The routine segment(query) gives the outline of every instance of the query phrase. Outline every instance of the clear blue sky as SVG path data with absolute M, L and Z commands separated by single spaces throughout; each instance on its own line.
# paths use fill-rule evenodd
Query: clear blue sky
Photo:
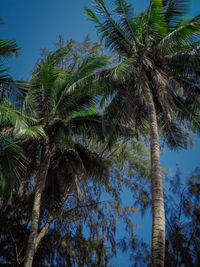
M 39 49 L 45 47 L 52 48 L 52 44 L 58 39 L 58 35 L 62 34 L 67 40 L 71 38 L 81 42 L 85 36 L 91 32 L 93 40 L 97 40 L 94 26 L 83 14 L 83 6 L 91 6 L 91 0 L 0 0 L 0 8 L 1 12 L 0 15 L 5 21 L 5 25 L 1 25 L 1 38 L 9 38 L 17 40 L 18 44 L 21 49 L 21 55 L 16 61 L 16 59 L 9 61 L 10 69 L 13 76 L 17 79 L 29 77 L 35 63 L 39 56 Z M 149 1 L 145 0 L 130 0 L 134 5 L 136 12 L 143 10 L 147 5 Z M 195 15 L 200 12 L 200 0 L 191 0 L 191 15 Z
M 58 40 L 58 35 L 62 34 L 66 40 L 73 39 L 81 42 L 87 34 L 90 33 L 93 40 L 97 42 L 96 32 L 94 26 L 83 14 L 83 6 L 90 6 L 92 1 L 88 0 L 1 0 L 0 3 L 1 17 L 5 20 L 5 24 L 0 26 L 1 34 L 0 38 L 15 39 L 18 43 L 21 50 L 21 54 L 18 59 L 10 59 L 7 63 L 10 67 L 10 72 L 15 79 L 28 78 L 40 53 L 40 48 L 53 48 L 53 43 Z M 199 165 L 200 153 L 200 142 L 196 138 L 195 148 L 187 151 L 171 152 L 164 153 L 161 159 L 162 166 L 170 168 L 170 173 L 175 174 L 176 165 L 178 165 L 185 177 L 195 166 Z M 143 238 L 149 241 L 151 238 L 151 216 L 148 214 L 145 218 L 145 220 L 141 220 L 137 217 L 135 218 L 136 222 L 141 224 L 141 228 L 137 231 Z M 149 1 L 145 0 L 129 0 L 129 2 L 134 4 L 136 13 L 141 11 L 148 5 Z M 192 17 L 200 13 L 200 0 L 191 0 L 191 11 L 189 16 Z M 119 258 L 118 265 L 124 267 L 129 266 L 128 262 L 122 258 Z

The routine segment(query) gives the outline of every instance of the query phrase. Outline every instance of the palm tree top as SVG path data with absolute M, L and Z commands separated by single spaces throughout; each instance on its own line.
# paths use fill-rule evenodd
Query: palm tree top
M 184 51 L 184 49 L 194 48 L 194 37 L 198 42 L 200 18 L 200 14 L 194 18 L 185 20 L 183 17 L 188 13 L 188 3 L 191 1 L 167 0 L 151 0 L 148 8 L 144 11 L 137 15 L 135 15 L 134 10 L 131 4 L 124 0 L 113 0 L 114 6 L 110 12 L 107 7 L 104 0 L 94 0 L 93 2 L 95 11 L 93 11 L 89 8 L 85 8 L 85 15 L 96 24 L 97 32 L 102 41 L 103 39 L 106 46 L 112 50 L 116 51 L 125 56 L 128 57 L 139 51 L 153 49 L 158 56 L 163 49 L 166 55 L 181 49 Z M 165 45 L 170 46 L 166 51 Z M 180 42 L 184 39 L 184 44 Z
M 118 91 L 109 109 L 111 118 L 115 114 L 119 114 L 119 109 L 113 109 L 117 102 L 124 107 L 120 116 L 124 115 L 127 119 L 132 118 L 138 127 L 143 128 L 147 125 L 148 109 L 146 103 L 146 97 L 143 88 L 148 85 L 152 93 L 156 109 L 157 117 L 161 132 L 168 144 L 171 148 L 184 147 L 186 146 L 187 133 L 183 131 L 183 123 L 186 127 L 191 120 L 196 129 L 200 129 L 198 111 L 200 107 L 198 99 L 200 88 L 198 81 L 200 74 L 199 60 L 200 58 L 200 14 L 191 19 L 183 19 L 187 13 L 189 1 L 169 0 L 152 0 L 146 10 L 136 15 L 131 4 L 124 0 L 117 0 L 113 1 L 112 9 L 107 8 L 105 0 L 93 0 L 93 9 L 85 8 L 85 13 L 88 18 L 95 23 L 98 35 L 108 48 L 119 55 L 119 64 L 105 73 L 102 79 L 106 78 L 106 83 L 110 85 L 110 93 Z

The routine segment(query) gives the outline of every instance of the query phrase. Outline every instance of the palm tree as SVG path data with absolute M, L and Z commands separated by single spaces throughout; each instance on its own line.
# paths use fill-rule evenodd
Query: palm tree
M 60 63 L 67 52 L 65 49 L 59 49 L 53 53 L 49 53 L 47 57 L 38 62 L 31 78 L 30 85 L 30 89 L 26 99 L 27 110 L 31 112 L 36 121 L 36 125 L 41 125 L 47 137 L 42 139 L 33 147 L 27 148 L 30 143 L 28 138 L 23 141 L 23 146 L 30 154 L 34 150 L 37 155 L 37 162 L 39 162 L 38 170 L 36 176 L 35 194 L 34 199 L 29 239 L 25 259 L 24 266 L 32 266 L 32 263 L 36 245 L 36 240 L 38 232 L 38 225 L 40 213 L 40 207 L 42 194 L 44 190 L 48 192 L 46 195 L 50 200 L 47 200 L 52 204 L 51 199 L 55 197 L 54 193 L 58 193 L 60 187 L 58 183 L 63 183 L 62 187 L 69 187 L 77 177 L 83 176 L 92 177 L 104 177 L 107 169 L 102 158 L 95 153 L 88 150 L 83 144 L 83 137 L 88 136 L 93 139 L 104 140 L 102 129 L 102 121 L 101 116 L 95 111 L 96 99 L 93 94 L 89 91 L 90 85 L 90 76 L 98 69 L 105 66 L 108 61 L 107 57 L 93 57 L 85 59 L 75 71 L 69 72 L 65 69 L 60 69 Z M 64 176 L 65 182 L 61 181 Z
M 148 9 L 138 15 L 134 14 L 132 6 L 124 0 L 117 0 L 113 1 L 115 5 L 110 12 L 106 5 L 104 0 L 93 0 L 95 13 L 89 8 L 85 8 L 85 12 L 89 19 L 95 23 L 98 34 L 105 43 L 106 47 L 118 54 L 120 61 L 118 65 L 102 73 L 98 78 L 105 83 L 104 99 L 113 95 L 111 103 L 105 111 L 105 117 L 110 120 L 114 118 L 113 127 L 119 119 L 127 122 L 131 120 L 134 126 L 145 133 L 149 132 L 151 149 L 151 183 L 153 220 L 152 233 L 152 266 L 164 266 L 165 240 L 165 217 L 162 180 L 161 176 L 160 163 L 159 134 L 163 139 L 171 148 L 186 147 L 187 143 L 187 133 L 183 130 L 192 124 L 199 129 L 198 112 L 200 105 L 198 98 L 200 93 L 199 80 L 200 69 L 199 65 L 200 49 L 200 42 L 198 38 L 200 33 L 200 15 L 188 20 L 184 20 L 183 16 L 187 10 L 187 1 L 173 0 L 151 0 Z

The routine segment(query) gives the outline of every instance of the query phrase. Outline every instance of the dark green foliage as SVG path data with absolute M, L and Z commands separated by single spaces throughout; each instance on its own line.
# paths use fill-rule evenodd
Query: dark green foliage
M 8 138 L 0 134 L 0 190 L 1 194 L 5 194 L 4 196 L 4 200 L 8 199 L 12 200 L 12 192 L 14 188 L 19 186 L 21 178 L 25 169 L 25 167 L 26 159 L 22 149 L 19 145 Z
M 111 151 L 107 150 L 103 144 L 84 140 L 84 145 L 90 151 L 94 150 L 106 157 L 110 167 L 110 173 L 107 178 L 107 182 L 102 184 L 101 180 L 88 179 L 88 177 L 78 177 L 74 185 L 73 175 L 70 181 L 62 178 L 70 178 L 70 174 L 65 172 L 70 170 L 63 165 L 60 159 L 52 158 L 52 164 L 49 170 L 45 193 L 42 200 L 41 207 L 41 212 L 39 225 L 41 230 L 51 214 L 54 216 L 54 220 L 40 244 L 34 259 L 35 266 L 43 266 L 44 259 L 52 266 L 56 266 L 62 263 L 71 266 L 84 264 L 87 266 L 109 266 L 109 262 L 116 254 L 120 248 L 128 253 L 131 247 L 131 243 L 124 238 L 117 240 L 115 235 L 118 222 L 124 221 L 127 230 L 132 237 L 132 242 L 137 243 L 133 233 L 135 228 L 131 218 L 136 209 L 124 206 L 121 197 L 123 190 L 132 190 L 136 200 L 140 190 L 144 190 L 143 185 L 137 182 L 138 177 L 141 181 L 145 181 L 145 176 L 149 177 L 149 169 L 146 165 L 149 157 L 148 153 L 142 144 L 139 145 L 135 143 L 136 148 L 134 154 L 131 151 L 131 145 L 122 142 L 118 142 Z M 3 209 L 1 205 L 1 214 L 0 227 L 1 231 L 0 248 L 0 252 L 3 260 L 15 266 L 23 260 L 25 252 L 25 244 L 28 237 L 28 226 L 30 219 L 33 196 L 33 180 L 26 180 L 26 184 L 22 197 L 18 198 L 19 191 L 14 191 L 13 204 Z M 129 172 L 130 177 L 123 177 L 123 170 Z M 105 199 L 105 191 L 110 200 L 102 201 L 103 194 Z M 26 147 L 25 151 L 30 152 L 32 148 Z M 65 197 L 65 202 L 60 198 L 60 194 Z M 15 231 L 14 225 L 19 228 L 19 231 Z M 29 174 L 26 176 L 30 176 L 31 171 L 28 167 Z M 29 166 L 33 168 L 33 161 Z M 36 147 L 37 143 L 35 143 L 34 148 Z M 123 158 L 119 156 L 123 154 Z M 58 182 L 58 186 L 54 185 Z
M 167 225 L 166 248 L 166 259 L 165 263 L 167 267 L 170 263 L 170 266 L 198 266 L 200 258 L 200 227 L 199 229 L 200 221 L 200 217 L 199 188 L 200 170 L 198 166 L 191 174 L 187 179 L 185 184 L 181 183 L 182 179 L 180 172 L 178 171 L 174 180 L 171 180 L 171 185 L 170 189 L 167 193 L 167 205 L 168 209 L 167 214 Z

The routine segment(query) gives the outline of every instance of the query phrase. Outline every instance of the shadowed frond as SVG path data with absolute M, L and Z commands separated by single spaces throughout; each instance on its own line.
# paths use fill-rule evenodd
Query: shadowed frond
M 180 50 L 184 50 L 184 48 L 189 46 L 189 45 L 193 46 L 193 42 L 197 41 L 200 34 L 200 15 L 197 15 L 197 16 L 189 21 L 185 22 L 176 29 L 168 34 L 167 36 L 162 39 L 156 48 L 156 52 L 159 53 L 166 55 L 169 55 L 170 53 L 174 53 Z
M 1 61 L 6 58 L 5 57 L 9 56 L 18 55 L 18 51 L 19 49 L 17 43 L 15 41 L 11 41 L 2 39 L 0 39 L 0 61 Z
M 1 192 L 10 195 L 10 197 L 12 196 L 12 192 L 17 185 L 19 185 L 22 175 L 25 169 L 26 158 L 22 149 L 18 144 L 10 140 L 1 134 L 0 135 L 0 188 Z
M 191 1 L 192 0 L 163 0 L 163 5 L 165 12 L 164 11 L 165 20 L 167 24 L 167 27 L 169 31 L 173 30 L 177 25 L 182 17 L 186 15 L 188 15 L 187 14 L 189 10 L 189 5 Z

